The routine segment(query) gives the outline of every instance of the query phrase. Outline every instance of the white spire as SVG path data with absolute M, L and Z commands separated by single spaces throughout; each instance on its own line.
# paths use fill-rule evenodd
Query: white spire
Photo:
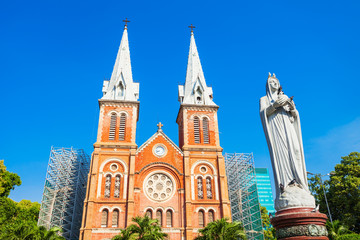
M 191 30 L 190 48 L 189 52 L 187 70 L 186 77 L 185 86 L 181 85 L 178 86 L 179 92 L 179 101 L 183 104 L 211 105 L 216 106 L 216 105 L 212 100 L 212 87 L 207 87 L 199 56 L 196 45 L 193 32 Z
M 133 82 L 131 66 L 129 45 L 128 40 L 127 26 L 125 24 L 125 27 L 120 45 L 114 67 L 110 81 L 104 81 L 103 88 L 103 95 L 102 99 L 120 100 L 133 101 L 137 101 L 139 97 L 139 83 L 135 83 Z

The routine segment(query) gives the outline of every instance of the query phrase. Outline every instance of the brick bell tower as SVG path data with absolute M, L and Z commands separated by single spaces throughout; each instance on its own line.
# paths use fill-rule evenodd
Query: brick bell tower
M 103 96 L 99 101 L 100 112 L 97 138 L 92 156 L 90 172 L 88 181 L 86 199 L 85 197 L 82 225 L 80 232 L 80 239 L 84 240 L 97 239 L 111 239 L 115 234 L 114 229 L 118 230 L 127 226 L 134 215 L 134 181 L 135 155 L 137 147 L 135 142 L 136 132 L 136 128 L 139 112 L 139 83 L 133 83 L 127 29 L 127 19 L 125 27 L 110 81 L 104 81 L 103 88 Z
M 224 158 L 222 154 L 222 149 L 220 146 L 218 124 L 217 111 L 219 107 L 213 102 L 213 95 L 212 88 L 207 86 L 195 42 L 193 30 L 191 30 L 191 37 L 185 85 L 178 85 L 180 106 L 177 118 L 177 123 L 179 127 L 179 146 L 183 151 L 184 157 L 183 162 L 184 166 L 185 186 L 185 212 L 186 224 L 185 229 L 186 239 L 191 239 L 197 235 L 197 229 L 204 227 L 208 223 L 214 220 L 225 217 L 231 219 L 231 214 Z

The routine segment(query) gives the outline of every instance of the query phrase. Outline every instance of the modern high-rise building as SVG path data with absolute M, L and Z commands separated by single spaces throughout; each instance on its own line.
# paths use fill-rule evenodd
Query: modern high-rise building
M 272 190 L 269 173 L 267 168 L 255 168 L 257 185 L 258 192 L 260 204 L 266 208 L 268 212 L 274 215 L 275 213 L 274 202 L 273 197 Z
M 230 204 L 228 196 L 227 182 L 224 159 L 219 139 L 217 111 L 219 107 L 214 103 L 212 88 L 207 86 L 196 45 L 193 32 L 191 32 L 188 60 L 185 84 L 178 86 L 178 96 L 173 97 L 179 99 L 180 105 L 176 121 L 179 129 L 179 145 L 175 144 L 164 132 L 159 122 L 157 132 L 139 147 L 136 143 L 136 133 L 142 129 L 137 128 L 139 113 L 139 83 L 133 82 L 127 29 L 126 24 L 110 81 L 105 81 L 103 87 L 103 96 L 99 101 L 100 113 L 97 140 L 94 146 L 84 208 L 84 212 L 80 237 L 81 240 L 97 240 L 110 239 L 132 223 L 132 217 L 147 215 L 158 220 L 164 232 L 169 233 L 169 239 L 175 240 L 186 239 L 194 239 L 198 234 L 198 230 L 202 228 L 208 223 L 224 217 L 230 218 Z M 160 93 L 154 88 L 146 91 L 153 91 L 155 95 Z M 154 112 L 162 109 L 154 106 Z M 156 78 L 152 80 L 156 87 Z
M 83 203 L 84 201 L 90 162 L 89 156 L 81 149 L 67 148 L 57 148 L 51 147 L 50 155 L 45 182 L 44 190 L 41 205 L 39 216 L 38 225 L 46 227 L 48 229 L 55 226 L 61 227 L 63 231 L 60 234 L 68 240 L 78 240 L 80 231 L 83 208 Z

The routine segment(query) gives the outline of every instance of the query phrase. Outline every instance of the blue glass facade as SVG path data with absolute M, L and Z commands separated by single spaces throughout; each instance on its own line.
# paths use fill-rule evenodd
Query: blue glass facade
M 259 199 L 260 205 L 266 207 L 269 213 L 270 213 L 274 215 L 275 213 L 273 197 L 272 190 L 269 173 L 267 168 L 255 168 L 257 185 Z

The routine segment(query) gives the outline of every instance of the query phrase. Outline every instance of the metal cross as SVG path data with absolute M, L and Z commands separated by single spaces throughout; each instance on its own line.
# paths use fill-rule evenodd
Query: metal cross
M 157 125 L 158 126 L 158 130 L 161 130 L 161 128 L 163 125 L 163 123 L 162 125 L 160 121 Z
M 122 21 L 126 23 L 125 24 L 124 29 L 127 29 L 127 23 L 131 21 L 127 20 L 127 18 L 124 20 Z
M 191 28 L 191 33 L 193 33 L 193 29 L 196 27 L 191 24 L 191 25 L 187 27 Z

